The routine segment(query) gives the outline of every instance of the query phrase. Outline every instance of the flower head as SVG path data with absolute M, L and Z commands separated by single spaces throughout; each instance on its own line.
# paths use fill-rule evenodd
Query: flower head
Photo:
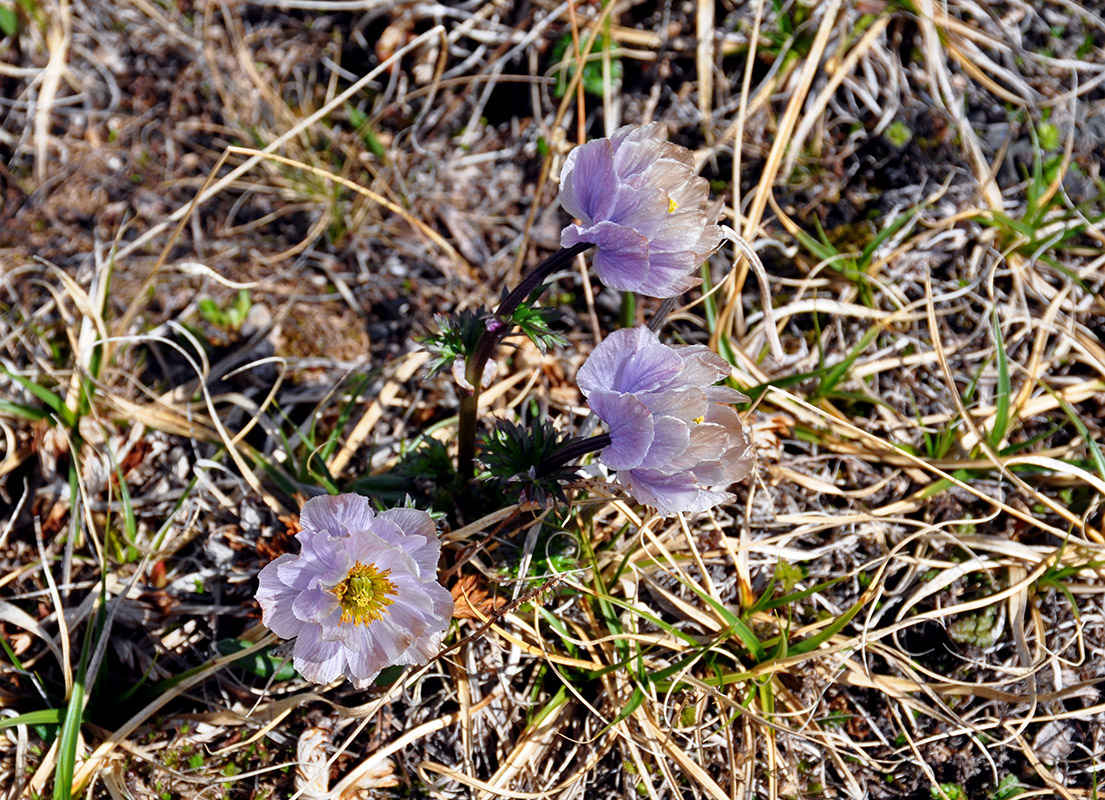
M 436 656 L 453 611 L 452 597 L 436 578 L 440 547 L 433 522 L 427 513 L 413 509 L 392 509 L 376 514 L 367 498 L 352 494 L 311 498 L 301 511 L 300 555 L 284 554 L 261 569 L 257 596 L 265 625 L 282 638 L 295 638 L 294 666 L 304 677 L 317 683 L 327 683 L 345 674 L 358 689 L 368 686 L 386 665 L 422 663 Z
M 562 170 L 560 197 L 563 208 L 582 222 L 563 229 L 560 243 L 566 248 L 586 241 L 597 246 L 593 264 L 600 281 L 612 288 L 662 298 L 677 296 L 700 281 L 692 275 L 721 242 L 721 231 L 716 223 L 720 206 L 708 207 L 708 181 L 695 175 L 691 151 L 667 142 L 660 122 L 642 126 L 623 126 L 610 137 L 593 140 L 571 151 Z
M 730 374 L 728 364 L 702 344 L 677 348 L 662 344 L 655 333 L 643 326 L 611 332 L 595 349 L 577 373 L 577 381 L 593 412 L 609 426 L 610 443 L 599 456 L 638 501 L 654 506 L 663 514 L 703 511 L 731 497 L 724 489 L 749 475 L 753 456 L 742 422 L 730 403 L 748 400 L 737 390 L 713 384 Z

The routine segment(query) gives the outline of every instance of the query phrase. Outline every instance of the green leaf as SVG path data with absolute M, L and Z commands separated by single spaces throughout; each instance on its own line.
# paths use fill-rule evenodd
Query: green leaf
M 789 655 L 798 655 L 807 653 L 817 649 L 823 643 L 843 629 L 867 603 L 867 598 L 861 597 L 851 608 L 820 632 L 790 646 Z
M 6 717 L 0 718 L 0 729 L 10 728 L 19 725 L 28 725 L 59 724 L 62 720 L 60 709 L 52 708 L 50 709 L 43 709 L 18 715 L 14 717 Z
M 50 413 L 42 409 L 35 408 L 16 403 L 5 399 L 0 399 L 0 413 L 6 413 L 13 416 L 22 417 L 31 421 L 36 421 L 50 417 Z
M 416 338 L 435 357 L 428 367 L 430 377 L 450 367 L 456 358 L 465 359 L 474 352 L 477 344 L 487 328 L 485 322 L 490 316 L 488 311 L 484 306 L 452 314 L 435 314 L 435 322 L 439 331 Z
M 519 328 L 521 332 L 533 341 L 543 355 L 553 346 L 565 346 L 569 343 L 562 335 L 552 330 L 550 325 L 562 316 L 557 309 L 535 306 L 536 300 L 547 288 L 547 284 L 536 289 L 526 301 L 520 304 L 511 315 L 508 323 Z
M 5 36 L 14 36 L 18 30 L 18 18 L 14 8 L 5 5 L 0 7 L 0 32 Z
M 1008 800 L 1024 793 L 1026 789 L 1022 787 L 1016 775 L 1009 774 L 1001 779 L 993 793 L 989 796 L 989 800 Z
M 1042 150 L 1049 151 L 1053 151 L 1058 149 L 1060 144 L 1060 131 L 1058 127 L 1052 123 L 1044 123 L 1039 126 L 1038 131 L 1039 143 Z
M 0 370 L 46 404 L 61 420 L 69 428 L 75 427 L 77 423 L 76 415 L 66 406 L 65 402 L 60 396 L 28 379 L 13 373 L 1 365 Z
M 599 34 L 595 39 L 592 49 L 583 68 L 582 84 L 586 93 L 599 97 L 604 96 L 606 86 L 603 77 L 602 59 L 595 55 L 609 48 L 610 54 L 610 80 L 612 84 L 621 81 L 623 74 L 623 67 L 615 46 L 609 44 L 605 36 Z M 557 82 L 553 93 L 559 98 L 564 96 L 569 81 L 576 71 L 576 60 L 568 55 L 572 41 L 572 35 L 569 31 L 558 40 L 552 51 L 552 61 L 556 68 Z M 583 53 L 587 44 L 587 37 L 579 36 L 579 52 Z
M 814 394 L 815 397 L 823 397 L 835 387 L 846 375 L 861 353 L 874 341 L 880 330 L 878 325 L 867 330 L 861 339 L 842 361 L 829 368 Z
M 67 706 L 58 743 L 57 759 L 54 776 L 54 788 L 53 797 L 57 800 L 70 800 L 75 767 L 78 736 L 83 714 L 85 694 L 84 679 L 85 681 L 83 658 L 79 675 L 75 678 Z
M 273 656 L 270 648 L 243 657 L 232 663 L 265 680 L 284 681 L 293 679 L 297 674 L 288 657 Z M 216 649 L 222 655 L 230 655 L 236 652 L 250 647 L 254 644 L 235 639 L 225 639 L 216 642 Z
M 995 421 L 990 436 L 991 446 L 998 448 L 1008 429 L 1010 404 L 1011 384 L 1008 360 L 996 307 L 992 310 L 992 316 L 997 362 L 998 376 L 995 403 Z

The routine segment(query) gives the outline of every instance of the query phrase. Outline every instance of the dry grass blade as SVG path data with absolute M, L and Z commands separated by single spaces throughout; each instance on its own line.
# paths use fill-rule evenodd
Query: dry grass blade
M 0 1 L 0 781 L 6 796 L 349 799 L 382 793 L 443 797 L 829 797 L 928 798 L 1093 797 L 1105 754 L 1105 346 L 1105 193 L 1101 178 L 1102 18 L 1079 4 L 901 3 L 392 3 L 307 0 L 190 4 Z M 742 413 L 755 447 L 756 473 L 707 513 L 665 518 L 640 505 L 594 454 L 542 509 L 509 480 L 495 491 L 458 493 L 447 469 L 457 425 L 458 388 L 447 373 L 427 375 L 420 343 L 440 315 L 493 304 L 505 284 L 556 249 L 567 219 L 557 201 L 555 179 L 571 146 L 641 121 L 656 121 L 683 147 L 740 237 L 700 267 L 703 284 L 667 307 L 603 287 L 585 257 L 553 276 L 541 304 L 557 308 L 566 345 L 502 347 L 495 382 L 480 397 L 481 423 L 547 421 L 566 438 L 606 432 L 577 387 L 579 367 L 609 331 L 657 318 L 665 343 L 711 346 L 733 364 L 731 382 L 754 400 Z M 344 680 L 312 687 L 258 626 L 257 571 L 301 547 L 296 512 L 314 495 L 351 491 L 442 512 L 440 577 L 456 613 L 438 656 L 420 668 L 389 670 L 363 691 Z

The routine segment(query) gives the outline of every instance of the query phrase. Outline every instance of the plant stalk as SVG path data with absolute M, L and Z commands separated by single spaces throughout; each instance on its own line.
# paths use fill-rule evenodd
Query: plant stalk
M 610 445 L 611 441 L 610 434 L 601 434 L 592 437 L 571 440 L 540 463 L 536 470 L 537 477 L 541 477 L 548 474 L 554 470 L 589 453 L 598 451 Z
M 532 270 L 524 275 L 516 288 L 503 299 L 493 315 L 486 322 L 486 327 L 466 363 L 465 378 L 472 389 L 461 388 L 458 415 L 458 452 L 457 475 L 462 485 L 466 484 L 473 478 L 478 414 L 483 372 L 499 341 L 511 331 L 510 316 L 539 287 L 549 275 L 570 263 L 573 258 L 593 246 L 589 243 L 580 243 L 569 248 L 564 248 L 552 254 Z

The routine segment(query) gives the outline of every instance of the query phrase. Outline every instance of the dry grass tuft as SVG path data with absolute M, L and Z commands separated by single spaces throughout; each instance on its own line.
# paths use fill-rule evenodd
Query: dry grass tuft
M 4 797 L 553 797 L 1095 797 L 1105 750 L 1105 457 L 1105 189 L 1100 166 L 1105 19 L 1073 3 L 930 2 L 538 4 L 262 0 L 246 4 L 0 0 L 0 790 Z M 421 434 L 449 444 L 456 434 L 456 391 L 443 376 L 427 380 L 416 340 L 438 313 L 492 302 L 519 271 L 559 245 L 556 174 L 573 143 L 654 118 L 689 148 L 769 274 L 769 309 L 739 250 L 726 248 L 704 268 L 705 287 L 670 319 L 669 338 L 709 342 L 735 365 L 734 378 L 750 394 L 759 468 L 733 505 L 691 519 L 648 516 L 598 479 L 571 487 L 571 507 L 539 511 L 511 506 L 480 519 L 446 522 L 443 578 L 461 609 L 447 653 L 422 669 L 393 673 L 370 691 L 304 684 L 260 624 L 253 593 L 259 567 L 292 548 L 299 506 L 316 492 L 368 487 L 389 504 L 436 487 L 387 475 Z M 616 327 L 622 299 L 571 274 L 557 276 L 572 347 L 547 355 L 520 347 L 482 398 L 494 418 L 532 414 L 532 397 L 568 430 L 587 415 L 572 379 L 598 332 Z

